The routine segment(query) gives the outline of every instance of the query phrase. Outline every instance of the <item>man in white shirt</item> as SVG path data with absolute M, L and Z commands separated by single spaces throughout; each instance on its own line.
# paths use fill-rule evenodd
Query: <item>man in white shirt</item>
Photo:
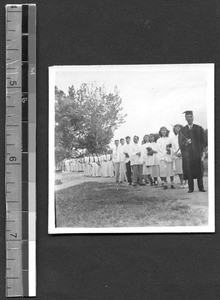
M 130 136 L 128 136 L 124 139 L 126 139 L 126 142 L 124 146 L 125 161 L 126 169 L 126 174 L 129 185 L 131 185 L 132 181 L 131 176 L 131 160 L 130 162 L 131 149 Z
M 120 182 L 119 181 L 119 170 L 120 166 L 119 153 L 119 140 L 115 140 L 115 146 L 113 150 L 113 159 L 112 159 L 114 166 L 115 175 L 116 183 Z
M 131 163 L 133 170 L 133 186 L 137 186 L 137 184 L 142 185 L 146 185 L 142 183 L 143 174 L 143 170 L 142 151 L 142 145 L 138 144 L 139 138 L 139 137 L 135 135 L 133 138 L 133 144 L 131 147 L 131 156 L 130 154 L 131 159 Z

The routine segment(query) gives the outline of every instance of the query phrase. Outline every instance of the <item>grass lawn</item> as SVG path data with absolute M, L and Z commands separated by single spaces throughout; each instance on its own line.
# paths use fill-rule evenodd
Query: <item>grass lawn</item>
M 201 193 L 196 191 L 192 194 L 188 194 L 186 189 L 177 188 L 174 190 L 169 189 L 165 191 L 160 187 L 141 186 L 137 187 L 129 186 L 126 184 L 118 185 L 112 182 L 85 182 L 56 192 L 56 213 L 57 227 L 131 227 L 154 226 L 198 226 L 207 225 L 208 221 L 208 193 Z

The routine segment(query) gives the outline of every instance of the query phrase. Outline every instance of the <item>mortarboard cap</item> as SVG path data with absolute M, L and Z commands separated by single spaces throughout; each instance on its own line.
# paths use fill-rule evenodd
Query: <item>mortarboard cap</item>
M 188 115 L 193 115 L 193 111 L 189 110 L 185 111 L 184 110 L 183 114 Z

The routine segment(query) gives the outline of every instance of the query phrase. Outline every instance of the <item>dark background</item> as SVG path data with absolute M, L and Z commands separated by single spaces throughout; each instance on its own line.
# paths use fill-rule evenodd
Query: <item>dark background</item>
M 216 63 L 216 124 L 219 124 L 219 106 L 217 101 L 219 93 L 219 68 L 217 55 L 219 51 L 219 35 L 220 1 L 189 1 L 165 0 L 161 1 L 89 0 L 44 0 L 35 2 L 37 6 L 37 218 L 37 299 L 171 299 L 220 299 L 220 240 L 219 227 L 220 223 L 219 196 L 219 142 L 216 143 L 216 234 L 150 234 L 72 235 L 48 236 L 48 228 L 48 108 L 48 67 L 54 65 L 113 64 L 212 63 Z M 4 241 L 5 227 L 4 172 L 5 74 L 5 12 L 4 3 L 26 3 L 19 1 L 2 1 L 0 5 L 0 28 L 1 32 L 0 55 L 0 129 L 0 239 L 0 299 L 4 299 L 5 289 L 5 248 Z M 220 133 L 216 127 L 216 137 Z

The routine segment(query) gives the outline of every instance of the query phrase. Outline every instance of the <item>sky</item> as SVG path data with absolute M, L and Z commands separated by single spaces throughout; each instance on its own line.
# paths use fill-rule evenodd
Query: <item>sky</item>
M 78 88 L 83 82 L 88 83 L 95 81 L 101 85 L 105 85 L 107 91 L 112 91 L 116 85 L 120 92 L 119 94 L 122 100 L 123 113 L 127 114 L 125 121 L 114 133 L 114 137 L 111 143 L 113 146 L 113 140 L 122 138 L 128 135 L 132 137 L 138 135 L 141 141 L 145 134 L 153 133 L 157 133 L 161 126 L 166 126 L 170 131 L 172 136 L 172 125 L 177 124 L 186 125 L 184 110 L 193 110 L 194 114 L 194 123 L 201 125 L 204 129 L 208 128 L 208 118 L 215 118 L 207 114 L 208 105 L 214 105 L 213 95 L 210 92 L 210 85 L 214 84 L 213 64 L 182 64 L 180 65 L 131 65 L 127 66 L 123 65 L 111 66 L 60 66 L 52 67 L 55 73 L 55 85 L 66 93 L 68 92 L 68 87 L 73 85 Z

